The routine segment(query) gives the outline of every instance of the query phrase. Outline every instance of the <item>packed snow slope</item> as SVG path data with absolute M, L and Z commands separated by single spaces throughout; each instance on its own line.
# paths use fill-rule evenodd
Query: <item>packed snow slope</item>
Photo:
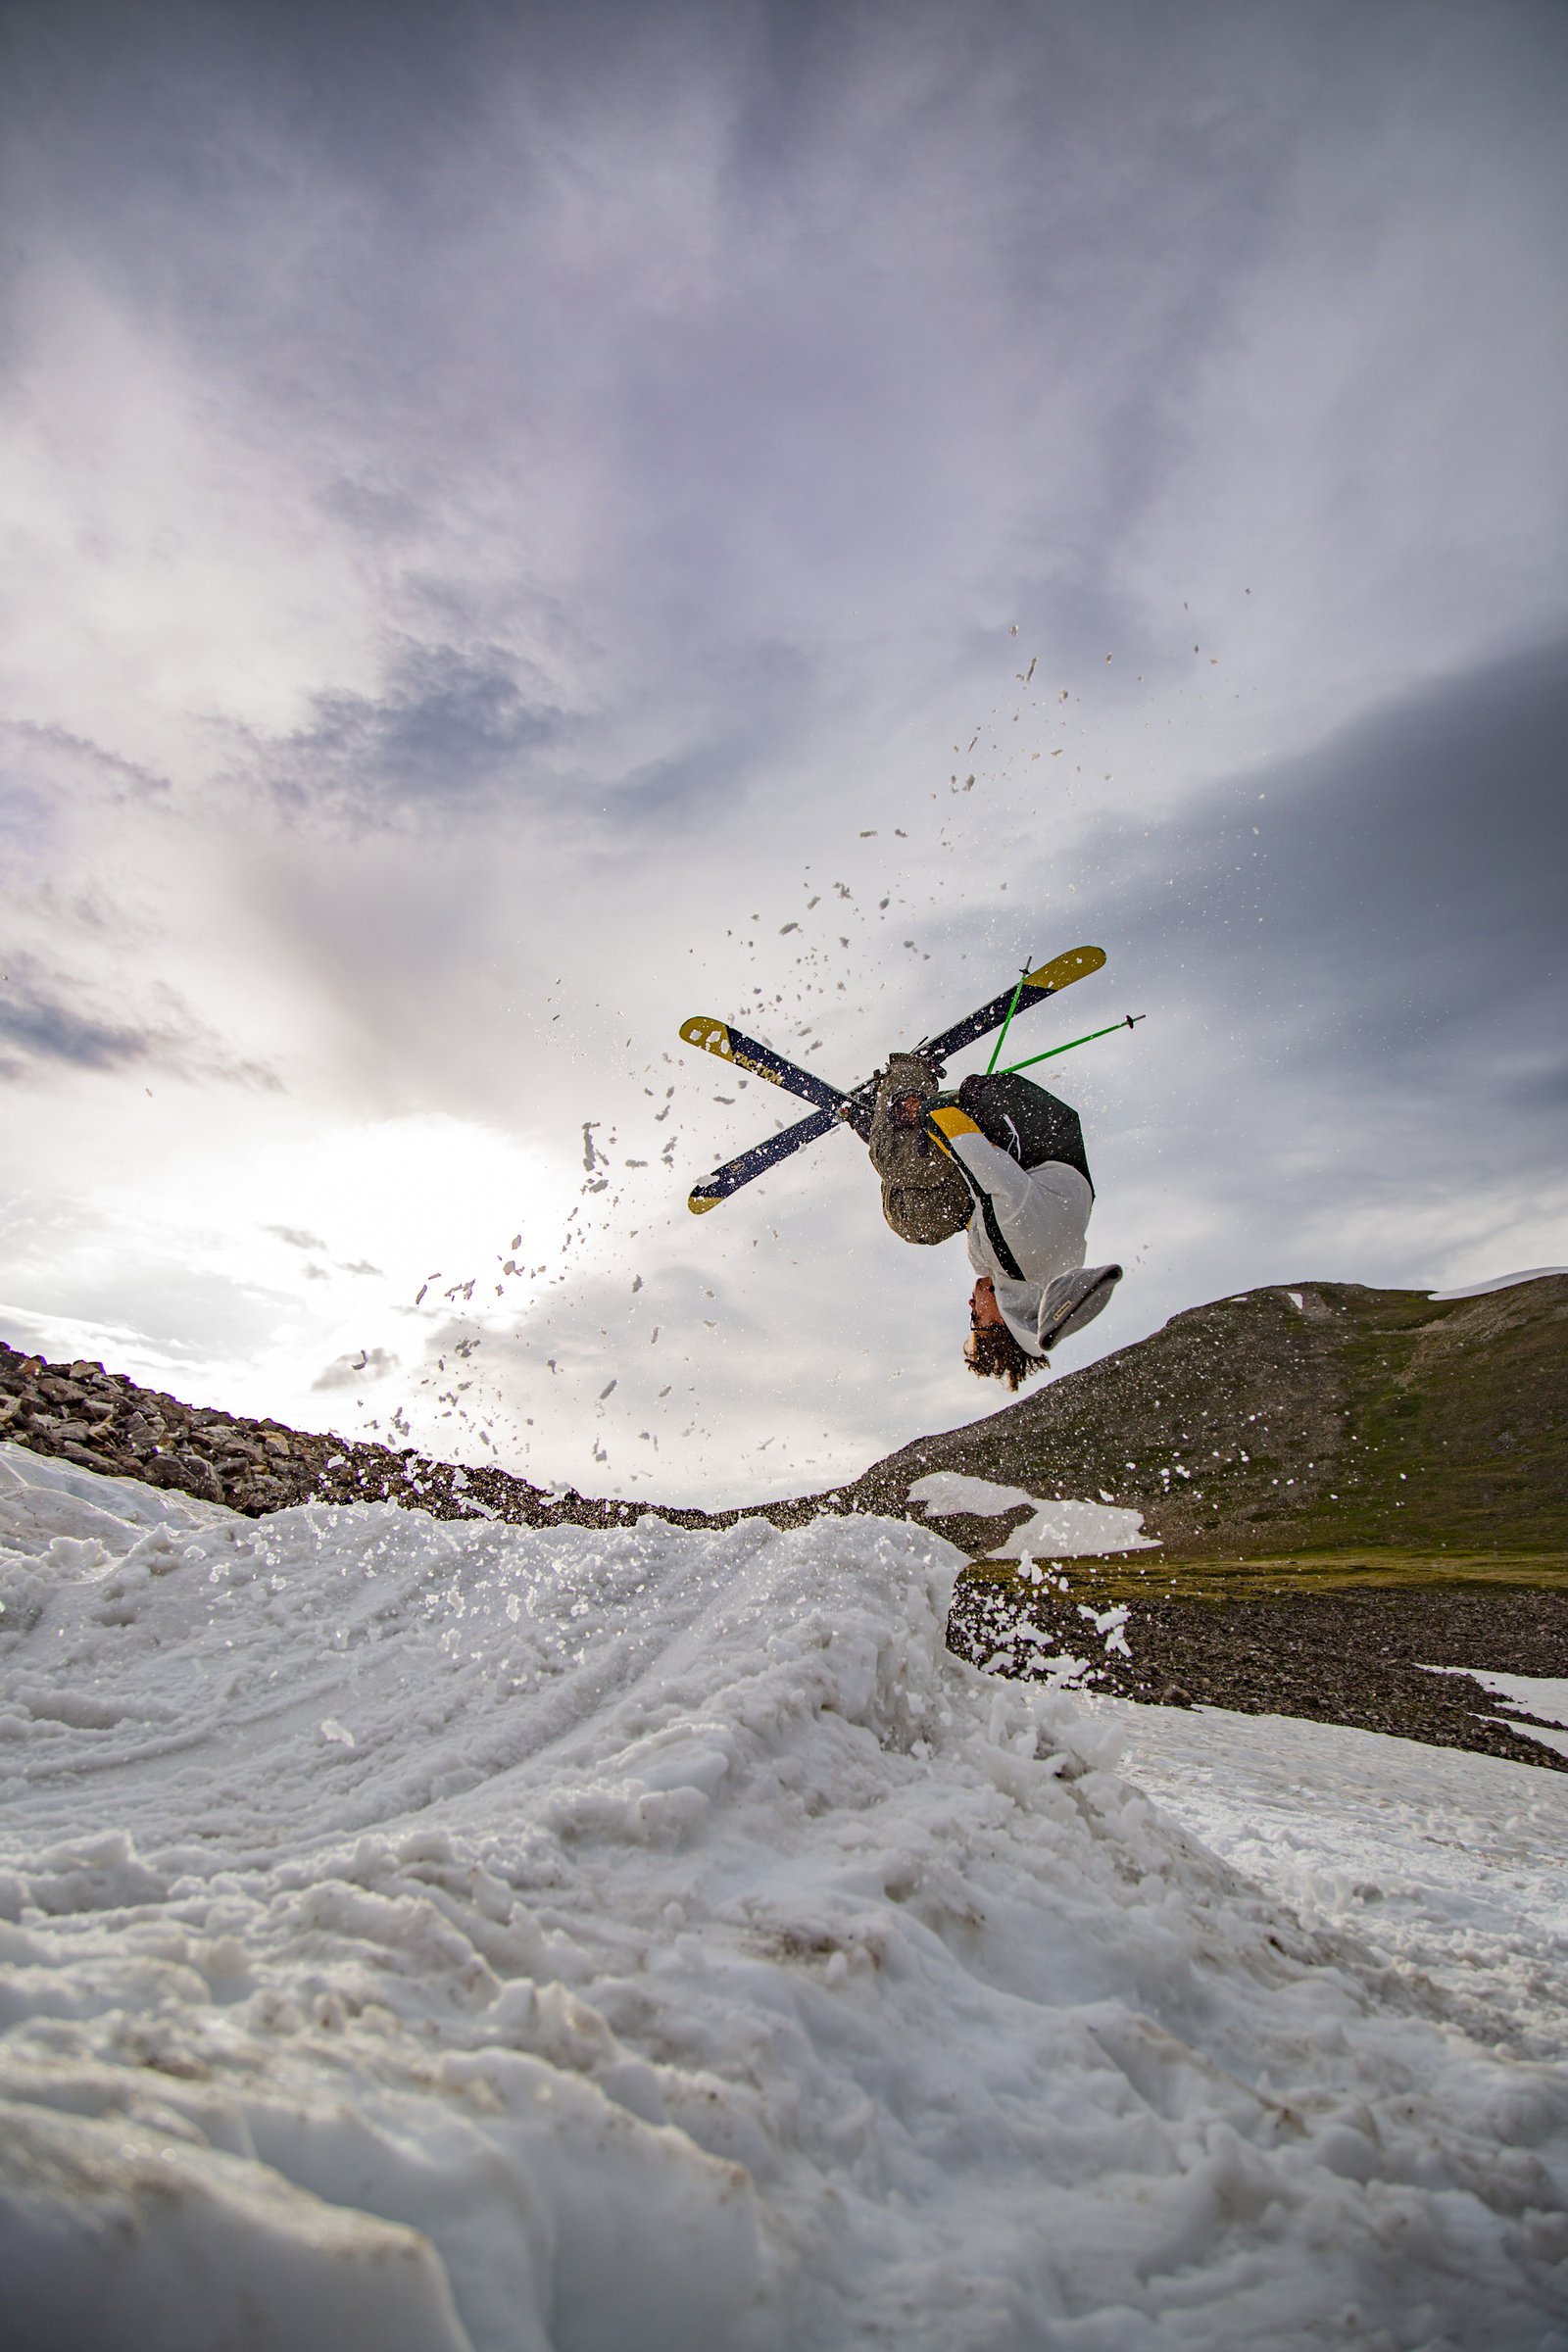
M 988 1681 L 944 1647 L 956 1550 L 909 1523 L 534 1529 L 317 1502 L 262 1519 L 9 1446 L 0 1450 L 0 1778 L 7 1872 L 0 1884 L 0 2266 L 9 2352 L 375 2345 L 378 2352 L 763 2352 L 884 2344 L 907 2352 L 1235 2352 L 1338 2345 L 1396 2352 L 1568 2346 L 1568 2079 L 1559 2063 L 1473 2031 L 1477 2006 L 1335 1928 L 1308 1929 L 1117 1775 L 1106 1724 L 1066 1695 Z M 1507 1789 L 1557 1778 L 1497 1764 Z

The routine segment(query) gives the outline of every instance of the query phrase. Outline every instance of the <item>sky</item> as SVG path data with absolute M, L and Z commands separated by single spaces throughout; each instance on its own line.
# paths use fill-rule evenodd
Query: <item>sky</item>
M 1112 1307 L 1055 1361 L 1064 1373 L 1209 1297 L 1301 1278 L 1442 1286 L 1568 1258 L 1562 890 L 1568 741 L 1566 19 L 1531 5 L 671 6 L 24 5 L 0 8 L 0 1336 L 224 1405 L 651 1500 L 735 1502 L 830 1486 L 900 1443 L 1008 1401 L 963 1367 L 963 1246 L 912 1250 L 885 1229 L 864 1151 L 836 1133 L 699 1220 L 688 1186 L 801 1107 L 678 1044 L 688 1014 L 728 1017 L 845 1085 L 1062 949 L 1093 941 L 1109 963 L 1017 1033 L 1031 1052 L 1134 1011 L 1148 1019 L 1047 1069 L 1084 1118 L 1098 1194 L 1090 1255 L 1127 1266 Z

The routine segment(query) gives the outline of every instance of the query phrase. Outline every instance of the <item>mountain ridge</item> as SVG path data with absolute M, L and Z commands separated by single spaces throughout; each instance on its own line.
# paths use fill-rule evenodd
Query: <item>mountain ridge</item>
M 1552 1275 L 1466 1298 L 1308 1280 L 1239 1293 L 1184 1310 L 1152 1335 L 1057 1380 L 988 1418 L 907 1443 L 837 1492 L 848 1506 L 908 1512 L 908 1486 L 933 1471 L 950 1471 L 1025 1489 L 1043 1498 L 1097 1495 L 1140 1512 L 1167 1562 L 1277 1559 L 1356 1551 L 1568 1558 L 1568 1276 Z M 996 1517 L 930 1512 L 956 1544 L 983 1556 L 1028 1515 L 1022 1507 Z
M 760 1514 L 788 1526 L 828 1511 L 918 1516 L 908 1487 L 934 1470 L 956 1471 L 1050 1498 L 1099 1496 L 1139 1511 L 1167 1563 L 1288 1559 L 1357 1552 L 1568 1562 L 1568 1275 L 1550 1275 L 1466 1298 L 1317 1281 L 1263 1286 L 1182 1310 L 1157 1331 L 967 1425 L 910 1440 L 852 1479 L 815 1493 L 714 1511 L 543 1489 L 516 1474 L 191 1406 L 87 1362 L 57 1364 L 0 1346 L 0 1436 L 106 1474 L 141 1478 L 258 1515 L 308 1499 L 389 1499 L 450 1517 L 492 1513 L 528 1524 L 618 1524 L 651 1509 L 676 1526 L 714 1526 Z M 990 1554 L 1028 1514 L 1022 1505 L 1006 1513 L 923 1513 L 974 1558 Z

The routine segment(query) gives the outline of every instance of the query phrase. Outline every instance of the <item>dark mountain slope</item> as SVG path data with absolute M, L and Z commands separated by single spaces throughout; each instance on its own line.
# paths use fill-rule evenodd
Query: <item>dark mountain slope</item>
M 1471 1555 L 1568 1557 L 1568 1277 L 1558 1275 L 1470 1299 L 1436 1303 L 1424 1294 L 1314 1282 L 1241 1294 L 1180 1314 L 1150 1338 L 1055 1382 L 999 1414 L 901 1448 L 841 1493 L 848 1506 L 905 1512 L 909 1484 L 938 1468 L 1026 1488 L 1040 1496 L 1106 1497 L 1139 1510 L 1170 1561 L 1271 1559 L 1354 1551 Z M 1025 1514 L 1003 1519 L 943 1518 L 944 1533 L 980 1553 Z

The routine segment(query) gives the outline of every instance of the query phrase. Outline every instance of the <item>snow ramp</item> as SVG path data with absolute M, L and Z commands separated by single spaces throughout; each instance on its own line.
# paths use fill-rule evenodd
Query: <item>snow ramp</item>
M 1563 2073 L 1467 2039 L 1435 1992 L 1300 1925 L 1178 1829 L 1114 1769 L 1113 1736 L 1070 1697 L 989 1681 L 944 1648 L 956 1552 L 923 1528 L 866 1518 L 684 1534 L 651 1517 L 617 1532 L 436 1521 L 389 1506 L 308 1506 L 260 1520 L 0 1447 L 0 2243 L 8 2348 L 421 2352 L 775 2352 L 883 2345 L 908 2352 L 1242 2352 L 1347 2344 L 1402 2352 L 1568 2346 L 1568 2101 Z

